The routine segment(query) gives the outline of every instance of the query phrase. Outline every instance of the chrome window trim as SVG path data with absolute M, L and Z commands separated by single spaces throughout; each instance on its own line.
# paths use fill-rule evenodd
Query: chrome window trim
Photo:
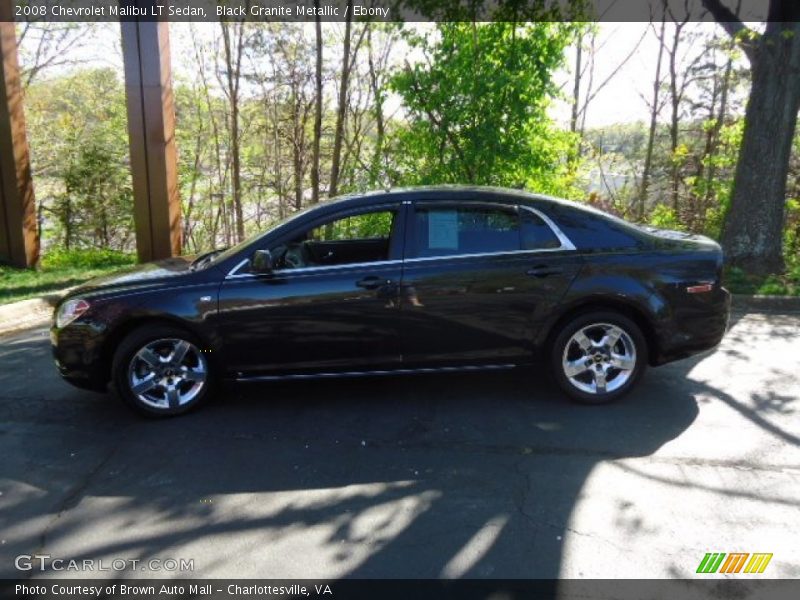
M 577 249 L 575 245 L 571 241 L 560 229 L 551 218 L 537 209 L 526 205 L 518 205 L 521 209 L 526 210 L 535 214 L 545 222 L 560 242 L 561 246 L 556 249 L 542 249 L 542 251 L 553 250 L 568 250 L 573 251 Z
M 234 266 L 228 273 L 225 278 L 226 279 L 230 278 L 247 276 L 251 276 L 254 274 L 246 274 L 244 273 L 240 274 L 236 272 L 250 262 L 250 258 L 245 258 Z
M 473 253 L 438 256 L 407 258 L 403 261 L 406 263 L 413 263 L 455 259 L 474 258 L 507 255 L 522 255 L 537 254 L 555 252 L 560 252 L 571 249 L 559 247 L 560 248 L 549 248 L 525 250 L 518 250 L 498 251 L 479 253 Z
M 279 269 L 272 271 L 271 275 L 277 275 L 300 274 L 314 272 L 321 272 L 341 270 L 352 268 L 358 268 L 370 266 L 386 266 L 396 264 L 402 264 L 402 259 L 387 260 L 336 265 L 328 265 L 287 269 Z M 235 272 L 251 261 L 249 259 L 245 259 L 231 270 L 226 277 L 226 279 L 243 278 L 257 277 L 259 274 L 254 273 L 239 273 Z
M 336 265 L 305 267 L 290 269 L 281 269 L 273 271 L 273 275 L 304 274 L 333 271 L 374 266 L 386 266 L 409 263 L 419 263 L 448 260 L 508 255 L 525 255 L 578 250 L 569 239 L 548 216 L 537 209 L 524 205 L 518 205 L 520 209 L 526 210 L 535 214 L 543 220 L 557 238 L 561 245 L 556 248 L 544 248 L 538 249 L 499 251 L 410 258 Z M 252 278 L 259 275 L 252 273 L 239 273 L 238 271 L 251 261 L 248 257 L 240 262 L 226 275 L 225 279 Z

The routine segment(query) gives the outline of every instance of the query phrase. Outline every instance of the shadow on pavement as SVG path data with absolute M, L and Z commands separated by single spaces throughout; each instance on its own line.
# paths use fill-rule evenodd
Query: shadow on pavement
M 650 455 L 686 430 L 698 415 L 693 390 L 679 383 L 694 363 L 686 360 L 668 380 L 648 381 L 620 403 L 601 407 L 583 407 L 567 403 L 539 369 L 489 374 L 439 375 L 229 386 L 205 409 L 172 421 L 145 421 L 134 416 L 117 401 L 72 389 L 60 382 L 51 366 L 46 338 L 33 334 L 1 349 L 0 358 L 3 478 L 19 489 L 5 496 L 0 530 L 11 531 L 1 570 L 7 575 L 14 552 L 46 551 L 71 558 L 181 556 L 205 543 L 194 574 L 241 574 L 242 540 L 247 540 L 245 563 L 285 564 L 292 573 L 257 570 L 249 576 L 299 576 L 333 572 L 350 577 L 452 577 L 557 578 L 571 515 L 589 472 L 602 460 Z M 276 556 L 285 541 L 305 531 L 312 548 L 290 559 Z

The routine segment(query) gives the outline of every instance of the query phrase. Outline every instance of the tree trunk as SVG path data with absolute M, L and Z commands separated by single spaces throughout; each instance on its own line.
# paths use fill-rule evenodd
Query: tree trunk
M 225 59 L 227 90 L 227 94 L 230 105 L 230 143 L 232 178 L 232 215 L 235 219 L 235 223 L 237 242 L 244 241 L 244 223 L 241 192 L 241 143 L 239 129 L 239 91 L 241 72 L 241 64 L 244 42 L 244 24 L 240 22 L 234 31 L 236 38 L 236 48 L 232 47 L 230 27 L 227 23 L 221 21 Z
M 671 188 L 670 192 L 672 209 L 677 217 L 679 209 L 679 178 L 680 170 L 676 157 L 679 141 L 680 107 L 682 96 L 682 90 L 678 83 L 677 62 L 678 49 L 681 41 L 681 33 L 685 22 L 683 23 L 675 23 L 675 30 L 669 55 L 670 90 L 671 108 L 670 131 L 670 172 Z
M 350 57 L 351 25 L 353 9 L 353 1 L 349 0 L 343 45 L 343 52 L 338 110 L 335 131 L 330 180 L 329 196 L 336 196 L 338 192 L 338 187 L 341 153 L 347 104 L 347 96 L 350 68 Z
M 296 90 L 293 94 L 293 111 L 292 115 L 293 129 L 293 135 L 292 154 L 294 177 L 294 207 L 296 211 L 302 209 L 303 193 L 303 160 L 301 144 L 301 139 L 302 133 L 300 130 L 301 117 L 300 119 L 300 108 L 299 104 L 300 100 L 297 96 Z
M 280 122 L 278 108 L 279 100 L 276 93 L 273 98 L 272 106 L 273 114 L 272 141 L 274 158 L 273 165 L 273 169 L 275 180 L 275 190 L 278 197 L 278 217 L 282 220 L 285 216 L 285 194 L 283 184 L 282 159 L 282 150 L 281 137 L 279 127 Z
M 237 242 L 241 242 L 245 239 L 243 213 L 241 193 L 241 145 L 239 129 L 239 113 L 238 98 L 232 102 L 231 111 L 231 142 L 232 164 L 232 201 L 235 213 Z
M 312 157 L 311 176 L 312 194 L 311 203 L 315 204 L 319 202 L 320 192 L 320 150 L 321 132 L 323 100 L 322 95 L 323 91 L 322 76 L 323 50 L 323 45 L 320 16 L 318 14 L 315 19 L 316 31 L 316 63 L 315 80 L 316 90 L 314 123 Z M 315 0 L 314 4 L 315 8 L 319 9 L 319 0 Z
M 574 76 L 572 106 L 570 122 L 570 131 L 576 134 L 578 127 L 578 118 L 580 98 L 582 59 L 582 50 L 583 36 L 581 35 L 577 38 L 576 50 L 575 71 Z
M 769 23 L 766 33 L 759 40 L 752 64 L 752 87 L 746 110 L 742 143 L 736 169 L 730 206 L 724 222 L 722 241 L 728 262 L 755 273 L 781 272 L 784 268 L 782 249 L 787 174 L 800 101 L 800 22 Z
M 374 59 L 374 49 L 372 39 L 372 24 L 368 25 L 368 61 L 370 85 L 373 98 L 373 107 L 375 119 L 376 132 L 374 152 L 370 168 L 371 170 L 371 180 L 373 184 L 379 183 L 381 178 L 384 154 L 385 124 L 384 111 L 381 85 L 379 81 L 378 69 Z
M 64 227 L 65 237 L 64 244 L 65 250 L 69 251 L 71 248 L 71 244 L 73 232 L 72 221 L 72 203 L 69 195 L 71 190 L 67 190 L 67 195 L 64 214 Z
M 656 68 L 655 78 L 653 86 L 653 97 L 651 109 L 651 116 L 646 154 L 642 177 L 638 210 L 638 218 L 640 221 L 644 220 L 645 207 L 649 184 L 649 179 L 652 163 L 652 157 L 653 153 L 659 108 L 659 93 L 664 45 L 665 21 L 662 19 L 659 38 L 659 49 Z
M 720 137 L 727 115 L 727 105 L 733 67 L 733 58 L 728 58 L 721 84 L 718 113 L 714 114 L 714 106 L 710 117 L 715 123 L 708 133 L 709 137 L 705 155 L 710 158 L 715 155 L 720 145 Z M 711 160 L 707 170 L 705 192 L 701 208 L 701 218 L 704 228 L 706 224 L 706 214 L 716 194 L 713 188 L 713 184 L 717 175 L 717 168 L 715 162 Z

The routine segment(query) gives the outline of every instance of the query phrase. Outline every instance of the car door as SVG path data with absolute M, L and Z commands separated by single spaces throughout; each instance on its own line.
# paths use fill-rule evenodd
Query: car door
M 559 301 L 578 272 L 581 262 L 573 247 L 542 213 L 531 208 L 494 202 L 433 202 L 417 201 L 409 211 L 406 228 L 406 257 L 401 285 L 401 347 L 404 367 L 457 366 L 492 363 L 505 364 L 531 358 L 532 342 L 538 323 Z
M 395 315 L 399 312 L 399 287 L 402 251 L 402 204 L 393 204 L 337 214 L 286 234 L 268 247 L 274 258 L 276 267 L 269 273 L 248 272 L 247 266 L 226 278 L 220 288 L 219 319 L 225 365 L 239 377 L 369 370 L 395 367 L 401 361 Z

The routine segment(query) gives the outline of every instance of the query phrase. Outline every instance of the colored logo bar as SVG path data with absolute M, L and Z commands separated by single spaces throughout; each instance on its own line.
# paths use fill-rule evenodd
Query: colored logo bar
M 749 574 L 758 574 L 763 573 L 772 558 L 773 553 L 706 553 L 696 570 L 697 573 L 709 574 L 718 573 L 733 574 L 743 572 Z

